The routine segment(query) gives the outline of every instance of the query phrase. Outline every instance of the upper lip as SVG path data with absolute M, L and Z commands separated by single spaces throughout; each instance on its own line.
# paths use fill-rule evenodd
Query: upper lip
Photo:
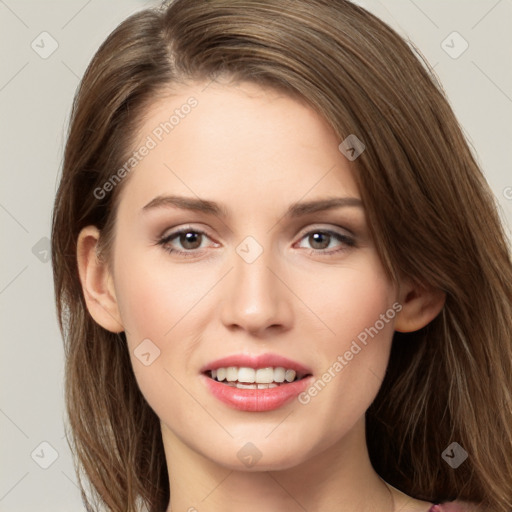
M 309 368 L 293 360 L 277 354 L 267 353 L 258 355 L 239 354 L 227 356 L 210 362 L 203 366 L 201 370 L 202 373 L 220 368 L 233 367 L 247 367 L 256 369 L 261 368 L 274 367 L 282 367 L 293 370 L 304 375 L 308 375 L 312 373 Z

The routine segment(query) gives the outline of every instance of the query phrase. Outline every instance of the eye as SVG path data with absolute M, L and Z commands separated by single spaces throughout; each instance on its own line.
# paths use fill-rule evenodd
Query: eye
M 329 256 L 338 253 L 356 245 L 354 238 L 346 234 L 326 229 L 316 229 L 308 232 L 301 238 L 301 241 L 306 240 L 311 246 L 310 254 L 319 254 Z M 330 247 L 332 247 L 332 243 L 338 241 L 338 248 L 333 250 L 325 251 Z M 308 248 L 301 245 L 298 246 L 306 249 Z
M 202 249 L 201 245 L 205 238 L 209 238 L 207 234 L 204 231 L 188 227 L 166 234 L 163 238 L 159 239 L 157 243 L 163 247 L 167 252 L 171 253 L 180 254 L 186 257 L 189 256 L 194 256 L 201 252 L 199 249 Z M 173 244 L 181 244 L 182 249 L 173 247 Z
M 185 227 L 167 234 L 161 238 L 157 240 L 157 244 L 162 246 L 167 253 L 177 254 L 186 257 L 194 257 L 201 253 L 206 246 L 202 245 L 206 238 L 210 238 L 207 233 L 201 230 L 189 227 Z M 309 253 L 315 255 L 330 256 L 341 252 L 351 247 L 355 247 L 356 243 L 352 236 L 327 229 L 316 229 L 308 232 L 301 237 L 301 241 L 305 239 L 311 246 Z M 336 246 L 336 242 L 338 242 L 338 248 L 333 250 L 325 250 Z M 305 249 L 309 249 L 301 244 L 298 247 Z M 176 248 L 176 244 L 182 247 Z

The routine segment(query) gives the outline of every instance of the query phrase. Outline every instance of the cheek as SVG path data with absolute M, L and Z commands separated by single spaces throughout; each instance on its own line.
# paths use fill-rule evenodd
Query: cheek
M 326 334 L 321 338 L 328 342 L 326 346 L 332 350 L 321 350 L 325 353 L 343 349 L 346 343 L 355 338 L 367 328 L 374 326 L 375 322 L 391 307 L 395 299 L 394 289 L 386 276 L 376 256 L 369 251 L 359 258 L 355 264 L 336 269 L 326 267 L 320 272 L 296 278 L 296 283 L 301 285 L 295 289 L 316 317 L 326 327 Z M 380 329 L 389 337 L 392 321 L 383 326 L 379 325 Z
M 191 341 L 184 331 L 189 322 L 194 321 L 195 306 L 208 289 L 208 282 L 201 284 L 201 278 L 192 283 L 189 276 L 177 265 L 173 266 L 155 262 L 155 251 L 122 251 L 122 241 L 120 241 L 118 254 L 128 254 L 117 259 L 115 270 L 116 294 L 119 311 L 124 327 L 133 368 L 141 391 L 148 397 L 154 393 L 158 396 L 158 387 L 151 391 L 154 384 L 167 382 L 170 378 L 168 371 L 174 372 L 173 366 L 177 362 L 176 354 L 180 354 L 181 361 L 187 352 L 187 342 Z
M 174 403 L 183 393 L 174 377 L 180 382 L 190 374 L 194 375 L 194 367 L 189 363 L 196 346 L 195 342 L 208 328 L 215 310 L 212 288 L 219 279 L 219 275 L 208 265 L 177 264 L 160 248 L 135 247 L 119 237 L 117 241 L 115 260 L 115 287 L 120 316 L 124 326 L 133 369 L 140 389 L 150 404 L 156 406 L 166 404 L 170 397 Z
M 116 293 L 120 314 L 127 332 L 134 342 L 139 338 L 152 338 L 157 345 L 162 345 L 171 338 L 175 327 L 180 328 L 182 319 L 189 320 L 189 312 L 193 314 L 193 308 L 207 291 L 211 280 L 198 269 L 193 276 L 186 272 L 178 265 L 166 264 L 158 254 L 156 258 L 142 252 L 140 255 L 134 254 L 131 257 L 120 259 L 116 268 Z
M 116 289 L 120 315 L 130 344 L 136 344 L 147 338 L 151 339 L 156 345 L 161 346 L 165 333 L 171 326 L 169 312 L 173 310 L 175 305 L 172 301 L 172 294 L 166 293 L 167 288 L 163 279 L 158 282 L 152 281 L 152 276 L 146 274 L 136 267 L 130 273 L 129 277 L 123 278 L 120 272 L 119 280 L 122 284 Z
M 365 412 L 375 397 L 381 385 L 387 366 L 394 328 L 394 319 L 398 306 L 393 288 L 376 258 L 372 255 L 366 259 L 362 258 L 351 268 L 343 268 L 337 286 L 332 285 L 333 280 L 321 279 L 315 282 L 325 283 L 323 287 L 308 295 L 312 302 L 307 304 L 319 312 L 320 319 L 333 331 L 317 340 L 316 356 L 320 370 L 313 383 L 298 399 L 312 415 L 324 422 L 331 435 L 325 438 L 326 444 L 342 431 L 347 431 Z
M 351 280 L 347 282 L 347 291 L 343 296 L 343 309 L 340 313 L 338 322 L 339 338 L 343 344 L 337 349 L 354 353 L 352 360 L 347 352 L 347 358 L 351 364 L 351 373 L 359 372 L 357 380 L 363 380 L 373 367 L 378 375 L 382 375 L 386 367 L 393 331 L 395 311 L 393 307 L 396 298 L 392 287 L 375 255 L 372 254 L 367 265 L 352 274 Z M 367 371 L 361 370 L 361 366 L 366 366 Z M 357 344 L 362 350 L 358 351 Z
M 173 268 L 165 265 L 155 266 L 147 256 L 132 257 L 123 259 L 116 268 L 116 292 L 120 314 L 125 330 L 132 366 L 139 389 L 153 409 L 159 413 L 164 413 L 172 402 L 172 407 L 179 407 L 181 402 L 188 403 L 178 382 L 182 380 L 181 370 L 187 353 L 192 334 L 187 334 L 187 325 L 194 321 L 195 305 L 208 288 L 205 283 L 204 287 L 191 285 L 189 277 L 177 265 Z

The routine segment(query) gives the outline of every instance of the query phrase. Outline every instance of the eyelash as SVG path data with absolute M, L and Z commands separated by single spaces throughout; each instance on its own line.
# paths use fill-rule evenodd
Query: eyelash
M 310 249 L 308 252 L 309 255 L 319 255 L 330 257 L 338 254 L 344 251 L 348 248 L 356 246 L 356 242 L 352 237 L 327 229 L 314 229 L 302 235 L 301 240 L 313 234 L 320 233 L 328 235 L 334 238 L 346 246 L 332 251 L 327 251 L 323 249 Z M 200 251 L 199 249 L 184 251 L 172 248 L 168 244 L 174 239 L 183 234 L 190 233 L 195 233 L 210 238 L 207 233 L 199 229 L 187 228 L 183 228 L 157 240 L 157 245 L 162 246 L 165 251 L 171 254 L 181 255 L 186 258 L 189 257 L 196 257 Z

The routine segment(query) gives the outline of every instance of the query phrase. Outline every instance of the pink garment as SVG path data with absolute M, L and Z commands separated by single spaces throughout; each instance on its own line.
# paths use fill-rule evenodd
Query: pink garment
M 447 502 L 442 504 L 434 505 L 429 509 L 429 512 L 470 512 L 470 509 L 463 503 L 459 501 L 452 502 Z

